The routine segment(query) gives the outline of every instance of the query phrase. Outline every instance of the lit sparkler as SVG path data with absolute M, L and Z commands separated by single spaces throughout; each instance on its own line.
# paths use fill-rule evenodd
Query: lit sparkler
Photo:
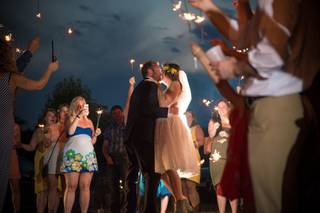
M 207 100 L 208 99 L 203 99 L 202 102 L 205 106 L 209 107 L 210 105 L 213 101 Z
M 73 28 L 69 27 L 67 30 L 67 32 L 69 35 L 73 34 L 74 31 Z
M 205 17 L 201 16 L 196 16 L 195 20 L 194 21 L 195 23 L 200 24 L 205 20 Z
M 135 59 L 131 58 L 133 59 L 130 59 L 129 63 L 131 64 L 131 69 L 133 73 L 134 71 L 134 67 Z
M 214 162 L 218 162 L 216 161 L 220 160 L 221 156 L 219 152 L 215 149 L 213 155 L 212 153 L 209 159 Z
M 21 49 L 17 48 L 16 49 L 16 53 L 20 54 L 22 52 Z
M 43 123 L 39 123 L 38 126 L 38 127 L 43 129 L 45 126 Z
M 42 16 L 41 12 L 38 12 L 36 15 L 37 18 L 40 19 L 42 18 Z
M 103 112 L 103 109 L 102 108 L 98 108 L 97 112 L 96 110 L 97 115 L 97 119 L 96 128 L 96 130 L 99 126 L 100 119 Z
M 7 33 L 9 34 L 5 35 L 5 37 L 4 37 L 6 42 L 11 42 L 13 38 L 13 37 L 12 33 Z
M 201 159 L 198 165 L 200 166 L 204 164 L 205 160 L 203 159 Z
M 180 0 L 177 4 L 173 4 L 173 9 L 171 10 L 176 11 L 177 11 L 181 9 L 182 3 Z
M 186 12 L 182 14 L 182 17 L 183 19 L 188 21 L 192 21 L 196 19 L 196 15 L 194 13 Z

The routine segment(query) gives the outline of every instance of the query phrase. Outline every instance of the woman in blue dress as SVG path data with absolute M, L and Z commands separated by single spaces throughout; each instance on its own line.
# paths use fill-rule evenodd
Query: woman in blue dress
M 63 161 L 61 166 L 61 170 L 64 174 L 66 182 L 66 188 L 64 196 L 64 213 L 71 213 L 75 197 L 75 192 L 79 183 L 80 191 L 80 204 L 81 212 L 86 212 L 88 211 L 90 196 L 90 185 L 92 178 L 93 172 L 97 172 L 98 168 L 96 156 L 93 145 L 96 141 L 97 136 L 101 134 L 101 131 L 98 127 L 95 131 L 94 129 L 92 121 L 87 117 L 89 113 L 88 105 L 83 97 L 78 96 L 73 99 L 70 105 L 69 113 L 69 117 L 66 121 L 66 130 L 69 138 L 65 145 L 63 153 Z

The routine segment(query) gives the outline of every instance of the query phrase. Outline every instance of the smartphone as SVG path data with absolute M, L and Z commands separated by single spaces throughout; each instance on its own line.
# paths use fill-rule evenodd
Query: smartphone
M 57 59 L 56 55 L 55 57 L 54 46 L 54 42 L 52 39 L 51 44 L 51 58 L 52 62 L 55 62 Z
M 85 113 L 87 117 L 89 114 L 89 104 L 85 104 L 84 107 Z

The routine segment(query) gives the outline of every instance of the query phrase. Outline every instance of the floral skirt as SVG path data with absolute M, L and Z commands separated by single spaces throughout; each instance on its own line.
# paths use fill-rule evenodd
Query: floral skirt
M 87 136 L 89 135 L 82 134 L 81 135 L 77 135 L 70 137 L 65 145 L 63 153 L 63 158 L 60 170 L 64 173 L 73 172 L 94 172 L 98 170 L 97 160 L 95 152 L 93 146 L 91 142 L 91 137 Z

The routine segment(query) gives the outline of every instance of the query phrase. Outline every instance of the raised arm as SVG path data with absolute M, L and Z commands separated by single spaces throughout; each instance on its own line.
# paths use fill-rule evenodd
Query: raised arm
M 135 81 L 135 77 L 131 77 L 129 80 L 129 85 L 127 98 L 123 112 L 124 114 L 124 122 L 126 123 L 128 115 L 129 107 L 132 94 L 134 90 Z
M 41 90 L 47 83 L 49 79 L 53 72 L 57 70 L 59 66 L 59 63 L 57 62 L 53 62 L 51 63 L 50 63 L 47 69 L 40 79 L 38 80 L 31 80 L 22 75 L 18 74 L 13 74 L 12 78 L 11 79 L 13 86 L 13 88 L 17 88 L 15 87 L 21 88 L 27 90 Z
M 238 30 L 232 26 L 231 21 L 231 19 L 225 15 L 221 9 L 210 0 L 189 0 L 190 5 L 204 12 L 209 19 L 212 23 L 218 29 L 220 33 L 233 43 L 236 43 L 238 39 Z
M 29 64 L 32 57 L 39 47 L 40 45 L 40 38 L 37 36 L 33 38 L 28 45 L 28 47 L 26 51 L 16 60 L 17 67 L 19 72 L 23 72 L 27 65 Z

